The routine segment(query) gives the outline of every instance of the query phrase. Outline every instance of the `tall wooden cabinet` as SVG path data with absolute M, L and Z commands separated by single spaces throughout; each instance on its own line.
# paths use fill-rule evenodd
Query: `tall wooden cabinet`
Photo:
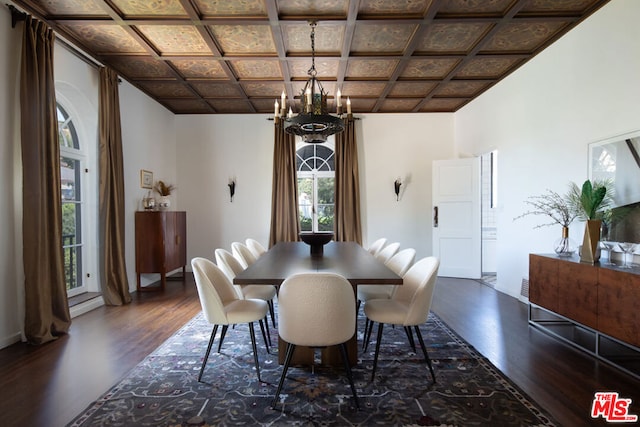
M 140 274 L 161 273 L 161 289 L 164 290 L 166 283 L 166 274 L 181 267 L 184 279 L 186 267 L 186 211 L 137 211 L 135 215 L 135 242 L 137 285 L 138 292 L 147 288 L 141 288 Z

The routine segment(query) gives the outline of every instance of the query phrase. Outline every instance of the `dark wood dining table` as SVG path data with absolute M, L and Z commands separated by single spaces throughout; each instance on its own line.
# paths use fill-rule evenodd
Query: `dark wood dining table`
M 355 294 L 357 285 L 362 284 L 389 284 L 402 285 L 402 278 L 396 274 L 356 242 L 330 242 L 323 247 L 323 256 L 311 256 L 309 244 L 301 242 L 281 242 L 273 246 L 254 263 L 234 278 L 233 283 L 239 285 L 255 284 L 274 285 L 278 286 L 288 277 L 296 273 L 315 272 L 331 272 L 339 274 L 346 278 L 353 286 Z M 297 346 L 293 362 L 298 365 L 313 364 L 314 350 Z M 341 357 L 336 347 L 329 347 L 322 350 L 322 363 L 326 365 L 338 365 L 342 363 Z M 357 360 L 357 342 L 355 332 L 353 337 L 347 344 L 350 363 L 354 366 Z M 282 364 L 287 343 L 279 339 L 279 359 Z

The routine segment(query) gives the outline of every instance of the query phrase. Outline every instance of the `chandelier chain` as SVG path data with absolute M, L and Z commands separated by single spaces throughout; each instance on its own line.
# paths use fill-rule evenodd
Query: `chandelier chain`
M 312 63 L 311 67 L 308 71 L 308 75 L 312 76 L 310 77 L 315 77 L 317 73 L 315 66 L 315 28 L 318 22 L 314 21 L 310 21 L 310 25 L 312 30 L 310 35 L 312 52 Z

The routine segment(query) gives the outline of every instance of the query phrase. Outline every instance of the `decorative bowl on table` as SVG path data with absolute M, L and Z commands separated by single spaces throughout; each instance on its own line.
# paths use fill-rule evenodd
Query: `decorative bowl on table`
M 301 240 L 310 246 L 310 250 L 311 256 L 323 256 L 323 246 L 332 240 L 334 235 L 333 232 L 303 232 L 299 234 Z

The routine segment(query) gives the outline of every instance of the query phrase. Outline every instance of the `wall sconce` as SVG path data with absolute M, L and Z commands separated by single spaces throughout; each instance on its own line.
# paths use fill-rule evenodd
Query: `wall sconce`
M 228 185 L 230 194 L 230 201 L 233 202 L 233 199 L 235 192 L 236 183 L 235 178 L 230 178 L 229 181 Z
M 394 185 L 394 189 L 396 196 L 396 200 L 399 201 L 400 187 L 401 189 L 402 182 L 400 177 L 399 177 L 395 180 Z

